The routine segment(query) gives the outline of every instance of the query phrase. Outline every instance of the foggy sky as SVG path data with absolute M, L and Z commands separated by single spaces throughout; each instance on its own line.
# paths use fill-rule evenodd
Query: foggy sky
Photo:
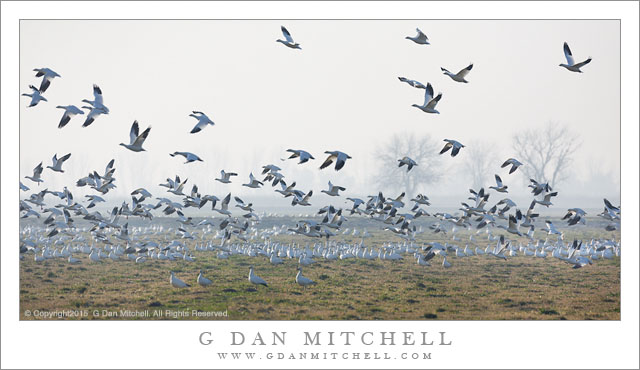
M 257 178 L 262 166 L 271 163 L 281 167 L 287 183 L 296 181 L 301 191 L 315 190 L 312 210 L 336 200 L 320 193 L 329 181 L 346 187 L 345 197 L 377 193 L 372 176 L 379 172 L 375 153 L 394 133 L 427 134 L 439 142 L 448 137 L 464 143 L 489 142 L 496 150 L 495 173 L 501 174 L 514 200 L 530 198 L 521 171 L 509 176 L 499 167 L 504 159 L 514 156 L 511 137 L 522 129 L 541 127 L 553 120 L 580 135 L 581 145 L 574 158 L 573 177 L 558 188 L 562 191 L 556 203 L 600 207 L 601 197 L 619 200 L 620 142 L 620 44 L 619 21 L 426 21 L 20 21 L 20 93 L 29 92 L 28 84 L 40 85 L 32 68 L 49 67 L 60 74 L 43 95 L 50 101 L 28 109 L 29 97 L 20 99 L 20 173 L 23 183 L 36 191 L 43 188 L 59 190 L 67 184 L 78 200 L 93 190 L 75 187 L 75 181 L 96 169 L 101 174 L 109 159 L 116 158 L 116 187 L 104 199 L 120 203 L 134 188 L 145 187 L 155 196 L 170 196 L 158 184 L 177 174 L 188 179 L 185 194 L 197 183 L 201 193 L 223 196 L 230 192 L 248 199 L 286 203 L 271 189 L 250 189 L 241 186 L 252 171 Z M 464 174 L 465 149 L 456 158 L 442 158 L 447 171 L 439 183 L 422 189 L 437 204 L 466 198 L 472 179 Z M 100 85 L 111 114 L 98 117 L 90 127 L 80 128 L 85 117 L 76 115 L 64 129 L 56 128 L 63 112 L 54 106 L 74 104 L 80 108 L 82 99 L 93 100 L 92 83 Z M 422 104 L 425 92 L 398 81 L 398 75 L 428 83 L 444 94 L 438 106 L 441 115 L 425 114 L 410 104 Z M 41 160 L 46 167 L 55 152 L 60 156 L 72 152 L 62 174 L 45 169 L 40 187 L 25 178 Z M 132 121 L 139 120 L 141 130 L 153 126 L 143 153 L 135 153 L 117 145 L 127 141 Z M 353 156 L 341 171 L 318 169 L 326 150 L 341 150 Z M 577 62 L 593 57 L 581 74 L 570 72 L 557 65 L 565 62 L 561 44 L 567 41 Z M 217 124 L 197 134 L 188 133 L 197 121 L 189 116 L 192 110 L 204 111 Z M 296 160 L 281 161 L 289 148 L 308 150 L 317 160 L 298 166 Z M 467 84 L 456 83 L 441 73 L 440 66 L 455 72 L 474 62 Z M 278 43 L 281 24 L 286 26 L 303 50 L 292 50 Z M 181 157 L 170 158 L 172 151 L 192 151 L 205 161 L 184 165 Z M 432 45 L 418 45 L 403 38 L 415 35 L 416 26 L 426 33 Z M 227 186 L 213 181 L 222 169 L 240 174 Z M 592 181 L 605 173 L 612 175 L 604 181 Z

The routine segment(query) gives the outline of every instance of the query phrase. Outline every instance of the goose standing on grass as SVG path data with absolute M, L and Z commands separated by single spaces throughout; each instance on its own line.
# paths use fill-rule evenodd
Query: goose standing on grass
M 174 157 L 178 155 L 183 156 L 186 160 L 187 161 L 183 164 L 187 164 L 192 162 L 199 161 L 203 162 L 203 160 L 195 154 L 188 152 L 179 152 L 177 151 L 169 155 L 172 157 Z
M 191 286 L 180 279 L 176 277 L 173 271 L 171 271 L 170 274 L 170 281 L 171 285 L 177 288 L 180 288 L 189 287 Z
M 592 59 L 591 57 L 580 63 L 575 64 L 572 53 L 567 43 L 564 42 L 563 48 L 566 60 L 567 60 L 567 64 L 559 64 L 559 66 L 563 67 L 570 71 L 575 72 L 582 73 L 580 68 L 589 63 Z
M 410 40 L 416 43 L 417 44 L 425 45 L 429 45 L 428 37 L 418 28 L 416 28 L 417 34 L 417 35 L 413 37 L 407 36 L 404 38 Z
M 442 267 L 443 266 L 445 268 L 450 268 L 452 266 L 447 260 L 446 255 L 443 259 Z
M 498 192 L 505 193 L 509 192 L 507 190 L 508 186 L 504 185 L 503 184 L 501 179 L 499 175 L 495 174 L 496 186 L 491 186 L 488 188 L 496 190 Z
M 411 80 L 404 77 L 398 77 L 398 79 L 402 82 L 404 82 L 415 88 L 424 89 L 426 89 L 426 86 L 423 84 L 415 80 Z
M 40 91 L 34 86 L 29 84 L 29 88 L 33 91 L 32 92 L 31 94 L 23 93 L 22 96 L 24 96 L 31 97 L 31 101 L 28 107 L 32 107 L 37 105 L 40 101 L 44 101 L 47 102 L 48 100 L 44 97 L 42 96 Z
M 279 42 L 288 47 L 294 49 L 301 49 L 300 45 L 294 41 L 289 31 L 283 26 L 281 26 L 281 30 L 285 38 L 285 40 L 277 39 L 276 42 Z
M 212 285 L 212 281 L 209 279 L 203 276 L 202 270 L 200 270 L 198 275 L 197 278 L 197 283 L 202 286 L 205 287 Z
M 317 283 L 302 275 L 302 268 L 303 267 L 299 266 L 297 268 L 297 272 L 295 280 L 297 284 L 303 286 L 303 289 L 306 290 L 306 286 L 310 285 L 314 285 Z
M 244 184 L 241 185 L 244 186 L 251 188 L 260 188 L 260 186 L 264 185 L 263 182 L 261 182 L 254 177 L 252 173 L 250 173 L 249 182 L 250 183 Z
M 406 165 L 407 167 L 407 172 L 409 172 L 413 167 L 418 165 L 414 160 L 406 156 L 405 155 L 402 159 L 398 159 L 399 165 L 398 163 L 398 167 L 403 167 L 401 166 Z
M 192 114 L 188 115 L 195 118 L 199 121 L 198 122 L 190 132 L 192 134 L 200 132 L 203 129 L 208 125 L 210 125 L 214 126 L 215 124 L 207 115 L 202 112 L 198 111 L 192 111 Z
M 230 178 L 232 176 L 237 176 L 237 173 L 227 172 L 226 172 L 223 170 L 221 170 L 221 173 L 220 178 L 216 178 L 215 180 L 225 184 L 227 184 L 231 183 Z
M 329 187 L 329 190 L 322 190 L 320 191 L 330 196 L 340 196 L 339 191 L 345 191 L 346 189 L 345 187 L 333 185 L 330 180 L 328 183 Z
M 55 107 L 57 108 L 66 110 L 62 117 L 59 123 L 58 128 L 63 128 L 70 120 L 73 116 L 80 114 L 80 115 L 84 115 L 84 111 L 83 111 L 74 105 L 62 106 L 61 107 L 60 105 Z
M 520 166 L 523 164 L 514 158 L 510 158 L 504 162 L 501 166 L 501 168 L 504 168 L 510 165 L 511 165 L 511 169 L 509 170 L 509 174 L 511 174 L 517 170 L 519 166 Z
M 145 140 L 146 140 L 151 129 L 151 125 L 141 134 L 139 134 L 139 126 L 137 120 L 132 123 L 130 134 L 130 144 L 120 143 L 120 145 L 132 151 L 137 152 L 146 151 L 142 146 Z
M 298 164 L 301 164 L 307 162 L 311 159 L 315 159 L 309 152 L 302 150 L 287 149 L 287 152 L 291 152 L 292 153 L 290 157 L 287 159 L 300 158 Z
M 464 79 L 471 70 L 473 66 L 473 64 L 471 64 L 465 68 L 461 70 L 456 74 L 454 74 L 442 67 L 441 68 L 445 75 L 449 76 L 452 79 L 457 82 L 465 83 L 469 83 Z
M 444 139 L 443 141 L 447 143 L 440 152 L 439 154 L 442 154 L 446 152 L 450 149 L 451 149 L 451 157 L 454 157 L 459 153 L 460 149 L 465 147 L 464 145 L 459 142 L 455 140 L 449 139 Z
M 432 85 L 428 82 L 425 91 L 425 97 L 423 105 L 412 104 L 412 106 L 418 108 L 426 113 L 432 113 L 439 114 L 441 113 L 437 110 L 435 108 L 442 96 L 442 93 L 439 93 L 434 99 L 433 94 L 434 94 Z
M 335 161 L 336 162 L 335 166 L 335 170 L 337 171 L 343 168 L 345 164 L 347 159 L 351 159 L 352 157 L 345 153 L 340 151 L 325 151 L 325 154 L 330 154 L 320 167 L 320 169 L 324 169 L 330 165 Z
M 250 270 L 249 274 L 248 279 L 252 284 L 259 285 L 263 285 L 266 287 L 268 287 L 268 285 L 266 281 L 258 276 L 254 274 L 254 267 L 252 266 L 250 266 Z
M 62 167 L 63 163 L 70 158 L 71 154 L 72 153 L 69 153 L 58 159 L 56 154 L 55 153 L 52 159 L 52 166 L 47 166 L 47 168 L 49 168 L 56 172 L 64 173 L 62 172 L 64 172 L 61 167 Z
M 61 77 L 59 74 L 52 70 L 48 68 L 37 68 L 32 70 L 37 72 L 35 76 L 38 77 L 43 77 L 39 91 L 43 94 L 50 85 L 52 79 L 56 77 Z
M 25 176 L 25 178 L 29 179 L 34 182 L 39 183 L 44 181 L 41 179 L 41 175 L 43 171 L 42 162 L 40 162 L 33 170 L 33 176 Z

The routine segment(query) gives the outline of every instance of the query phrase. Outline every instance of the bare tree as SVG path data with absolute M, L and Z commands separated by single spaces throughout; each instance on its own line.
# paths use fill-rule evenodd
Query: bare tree
M 402 134 L 396 134 L 384 145 L 376 150 L 375 156 L 380 170 L 375 176 L 374 181 L 382 190 L 405 192 L 407 197 L 412 197 L 422 191 L 422 186 L 436 182 L 441 176 L 441 160 L 439 154 L 439 144 L 428 135 L 418 137 L 407 133 Z M 398 167 L 398 160 L 406 156 L 416 161 L 417 165 L 407 172 L 407 166 Z
M 464 170 L 473 182 L 473 188 L 478 189 L 494 182 L 494 174 L 496 174 L 500 164 L 502 164 L 498 158 L 493 144 L 489 142 L 482 142 L 476 141 L 475 143 L 471 143 L 465 148 L 466 150 L 464 166 Z
M 570 166 L 573 159 L 573 155 L 580 144 L 578 135 L 569 131 L 566 126 L 558 124 L 554 122 L 549 122 L 543 129 L 530 129 L 514 135 L 513 148 L 519 160 L 524 164 L 521 169 L 528 178 L 532 178 L 540 182 L 548 183 L 553 187 L 564 181 L 570 176 Z

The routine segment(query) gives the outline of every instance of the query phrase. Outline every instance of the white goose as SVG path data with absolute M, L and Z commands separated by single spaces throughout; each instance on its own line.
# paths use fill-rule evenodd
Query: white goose
M 59 123 L 58 128 L 63 128 L 70 120 L 73 116 L 80 114 L 80 115 L 84 115 L 84 111 L 83 111 L 74 105 L 63 106 L 59 105 L 60 106 L 56 106 L 56 108 L 65 110 L 65 112 L 62 117 Z
M 465 147 L 465 145 L 464 145 L 459 142 L 455 140 L 449 139 L 444 139 L 443 141 L 447 143 L 440 152 L 439 154 L 442 154 L 446 152 L 450 149 L 451 149 L 451 157 L 454 157 L 459 153 L 460 149 Z
M 42 96 L 40 91 L 34 86 L 29 84 L 29 88 L 33 91 L 32 92 L 31 94 L 23 93 L 22 96 L 32 97 L 30 103 L 28 107 L 32 107 L 37 105 L 40 101 L 49 101 L 43 96 Z
M 226 172 L 223 170 L 221 170 L 221 173 L 220 178 L 216 178 L 215 180 L 225 184 L 227 184 L 231 183 L 230 178 L 232 176 L 237 176 L 237 173 L 230 172 Z
M 452 79 L 457 82 L 465 83 L 469 83 L 464 79 L 471 70 L 473 66 L 473 64 L 471 64 L 465 68 L 461 70 L 456 74 L 454 74 L 442 67 L 441 68 L 445 75 L 449 76 Z
M 37 68 L 32 70 L 37 72 L 35 76 L 38 77 L 43 77 L 39 91 L 43 94 L 50 85 L 51 80 L 56 77 L 61 77 L 59 74 L 52 70 L 48 68 Z
M 351 159 L 352 157 L 345 153 L 340 151 L 325 151 L 325 154 L 330 154 L 320 167 L 320 169 L 324 169 L 330 165 L 335 161 L 336 162 L 335 167 L 335 171 L 342 169 L 345 164 L 347 159 Z
M 315 159 L 309 152 L 302 150 L 287 149 L 287 152 L 291 152 L 292 153 L 290 157 L 287 159 L 300 158 L 298 164 L 301 164 L 306 162 L 310 160 L 311 159 Z
M 405 156 L 401 159 L 398 159 L 399 165 L 398 163 L 398 167 L 403 167 L 401 166 L 406 165 L 407 167 L 407 172 L 409 172 L 413 167 L 418 165 L 414 160 L 407 156 Z
M 132 125 L 130 131 L 130 144 L 120 143 L 119 145 L 123 146 L 128 149 L 135 152 L 140 152 L 145 150 L 142 146 L 145 140 L 146 140 L 151 129 L 151 125 L 141 134 L 139 134 L 139 127 L 138 122 L 139 121 L 135 120 Z
M 582 73 L 580 68 L 589 63 L 592 59 L 591 57 L 584 61 L 576 64 L 574 61 L 572 53 L 567 43 L 564 41 L 563 50 L 568 64 L 559 64 L 559 66 L 563 67 L 570 71 L 575 72 Z
M 259 285 L 263 285 L 266 287 L 268 287 L 268 285 L 266 281 L 258 276 L 254 274 L 254 270 L 253 266 L 250 266 L 250 270 L 249 274 L 248 279 L 252 284 Z
M 52 159 L 52 166 L 47 166 L 47 168 L 49 168 L 56 172 L 60 172 L 62 173 L 64 172 L 61 167 L 64 162 L 70 158 L 71 154 L 72 153 L 69 153 L 58 159 L 56 154 L 55 153 Z
M 302 267 L 298 266 L 300 267 L 297 267 L 297 272 L 295 280 L 296 280 L 296 283 L 302 286 L 304 290 L 306 290 L 306 286 L 310 285 L 314 285 L 317 283 L 302 275 Z
M 508 158 L 501 166 L 501 168 L 504 168 L 510 165 L 511 165 L 511 170 L 510 168 L 509 174 L 511 174 L 516 171 L 519 166 L 523 166 L 521 165 L 523 164 L 514 158 Z
M 330 196 L 340 196 L 339 191 L 344 191 L 347 189 L 341 186 L 333 185 L 330 180 L 328 183 L 329 187 L 329 190 L 322 190 L 320 191 Z
M 180 279 L 176 277 L 173 271 L 171 271 L 170 274 L 170 282 L 173 287 L 180 288 L 189 287 L 191 286 Z
M 203 160 L 195 154 L 188 152 L 180 152 L 176 151 L 176 152 L 170 154 L 171 157 L 174 157 L 178 155 L 183 156 L 186 160 L 187 161 L 183 164 L 187 164 L 192 162 L 199 161 L 203 162 Z
M 208 125 L 210 125 L 214 126 L 215 124 L 207 115 L 202 112 L 197 111 L 192 111 L 192 114 L 188 115 L 195 118 L 199 121 L 198 122 L 190 132 L 192 134 L 200 132 L 203 129 Z
M 34 168 L 33 172 L 33 176 L 25 176 L 25 178 L 30 179 L 30 180 L 39 184 L 40 182 L 44 182 L 45 181 L 41 179 L 41 175 L 43 171 L 42 162 L 40 162 L 40 164 Z
M 293 40 L 290 33 L 289 32 L 284 26 L 281 26 L 281 30 L 285 38 L 285 40 L 277 39 L 276 42 L 279 42 L 288 47 L 294 49 L 301 49 L 300 45 Z
M 439 114 L 441 113 L 437 110 L 435 108 L 442 96 L 442 93 L 439 93 L 434 99 L 433 94 L 434 94 L 432 84 L 428 83 L 425 90 L 425 97 L 423 105 L 412 104 L 412 106 L 418 108 L 424 112 L 431 113 Z
M 501 179 L 499 175 L 495 174 L 496 186 L 491 186 L 488 188 L 496 190 L 497 192 L 506 193 L 508 192 L 508 186 L 504 185 L 503 184 Z
M 429 45 L 428 37 L 418 28 L 416 28 L 417 34 L 417 35 L 413 37 L 407 36 L 404 38 L 410 40 L 416 43 L 417 44 L 425 45 Z
M 212 285 L 212 281 L 209 279 L 203 276 L 202 270 L 200 270 L 198 275 L 197 278 L 197 283 L 202 286 L 205 287 Z
M 245 184 L 242 184 L 242 186 L 245 186 L 251 188 L 260 188 L 260 186 L 264 185 L 263 182 L 261 182 L 254 177 L 252 173 L 250 173 L 249 183 Z

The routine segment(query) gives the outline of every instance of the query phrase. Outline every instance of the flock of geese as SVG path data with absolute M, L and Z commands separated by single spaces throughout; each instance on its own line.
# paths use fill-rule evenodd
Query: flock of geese
M 328 205 L 319 209 L 317 218 L 300 219 L 295 226 L 260 228 L 261 217 L 255 213 L 253 203 L 234 196 L 235 207 L 230 209 L 232 193 L 221 198 L 214 195 L 200 193 L 197 185 L 193 184 L 189 193 L 185 188 L 188 181 L 177 175 L 160 184 L 170 195 L 153 197 L 148 189 L 140 188 L 131 191 L 131 201 L 114 208 L 106 215 L 91 209 L 107 200 L 103 197 L 116 187 L 115 161 L 111 160 L 103 171 L 94 170 L 76 182 L 76 187 L 88 187 L 96 192 L 77 202 L 67 185 L 60 191 L 41 189 L 20 200 L 20 218 L 44 218 L 43 226 L 23 225 L 20 237 L 20 259 L 32 252 L 37 263 L 53 258 L 63 258 L 72 264 L 83 263 L 74 255 L 87 254 L 91 262 L 116 261 L 131 261 L 137 264 L 157 260 L 195 262 L 194 251 L 215 253 L 216 258 L 226 259 L 233 255 L 267 258 L 272 265 L 279 265 L 286 259 L 297 259 L 295 282 L 305 289 L 316 282 L 302 275 L 302 268 L 321 260 L 332 261 L 352 258 L 390 260 L 414 258 L 419 266 L 430 266 L 435 256 L 441 256 L 444 269 L 453 266 L 447 256 L 459 258 L 485 256 L 504 260 L 519 255 L 541 258 L 551 256 L 578 268 L 592 264 L 593 260 L 620 256 L 620 243 L 612 239 L 564 242 L 564 234 L 548 219 L 540 230 L 547 235 L 546 240 L 534 239 L 538 214 L 534 208 L 553 206 L 552 198 L 558 195 L 548 184 L 530 178 L 530 187 L 533 198 L 527 210 L 522 212 L 510 198 L 503 198 L 489 206 L 490 194 L 508 194 L 508 188 L 500 175 L 495 174 L 496 186 L 470 190 L 471 196 L 463 201 L 458 213 L 428 212 L 429 198 L 423 194 L 417 194 L 407 201 L 404 192 L 394 197 L 386 197 L 380 191 L 366 198 L 346 197 L 351 207 L 344 208 Z M 256 189 L 271 187 L 285 198 L 290 198 L 292 207 L 311 207 L 313 190 L 306 191 L 296 188 L 296 181 L 287 182 L 281 168 L 268 163 L 261 170 L 262 181 L 251 172 L 245 187 Z M 64 128 L 74 116 L 87 113 L 82 127 L 88 127 L 100 116 L 109 114 L 100 87 L 93 84 L 93 100 L 83 100 L 82 110 L 74 105 L 56 106 L 65 111 L 57 127 Z M 364 241 L 371 235 L 365 230 L 349 229 L 347 217 L 354 215 L 379 222 L 382 230 L 403 240 L 368 246 Z M 59 74 L 48 68 L 33 69 L 42 80 L 39 89 L 30 84 L 30 108 L 48 100 L 43 95 Z M 399 77 L 400 81 L 425 91 L 424 104 L 414 106 L 427 113 L 440 113 L 435 109 L 443 94 L 435 95 L 431 84 Z M 144 152 L 143 146 L 151 131 L 151 125 L 141 133 L 138 121 L 134 121 L 129 132 L 129 141 L 119 145 L 133 152 Z M 137 217 L 151 221 L 156 210 L 166 216 L 175 216 L 176 228 L 164 228 L 151 222 L 145 227 L 129 227 L 128 217 Z M 604 199 L 604 211 L 598 215 L 607 221 L 606 231 L 618 230 L 621 208 Z M 319 167 L 321 170 L 333 165 L 335 171 L 342 170 L 351 156 L 339 150 L 326 150 L 326 158 Z M 208 204 L 222 219 L 217 222 L 210 216 L 198 222 L 185 214 L 188 208 L 202 209 Z M 204 112 L 194 111 L 188 115 L 198 121 L 189 133 L 196 134 L 215 124 Z M 586 212 L 579 208 L 570 208 L 564 217 L 568 227 L 586 223 Z M 302 166 L 316 159 L 310 152 L 300 149 L 287 149 L 288 156 Z M 563 49 L 567 63 L 559 66 L 578 73 L 592 58 L 576 64 L 566 42 Z M 457 83 L 466 83 L 473 63 L 455 73 L 441 67 L 442 72 Z M 453 139 L 444 139 L 445 144 L 440 153 L 456 157 L 465 145 Z M 417 239 L 424 232 L 443 235 L 452 234 L 451 243 L 422 242 Z M 311 239 L 314 244 L 281 243 L 276 240 L 278 235 L 299 235 Z M 58 157 L 56 152 L 48 169 L 62 173 L 64 164 L 71 158 L 71 153 Z M 302 49 L 285 27 L 280 27 L 284 38 L 276 41 L 291 49 Z M 41 161 L 26 178 L 40 187 L 44 169 Z M 348 189 L 329 181 L 325 195 L 338 198 Z M 170 157 L 182 156 L 186 164 L 204 160 L 192 152 L 174 151 Z M 508 176 L 525 164 L 510 157 L 499 168 L 508 168 Z M 398 167 L 406 166 L 407 172 L 420 165 L 407 154 L 398 160 Z M 215 181 L 229 185 L 238 174 L 223 169 Z M 418 45 L 430 45 L 428 37 L 418 28 L 417 35 L 405 37 Z M 268 287 L 266 280 L 258 276 L 251 265 L 248 277 L 250 284 Z M 362 237 L 359 243 L 340 242 L 335 238 L 339 233 Z M 177 288 L 191 287 L 170 270 L 170 284 Z M 206 287 L 214 283 L 200 270 L 195 280 L 198 285 Z M 477 230 L 465 243 L 456 233 L 459 229 Z M 422 216 L 436 220 L 425 230 L 414 221 Z M 91 227 L 75 227 L 73 217 L 78 217 L 90 223 Z M 494 235 L 492 231 L 500 229 L 521 239 L 508 240 L 504 235 Z M 489 242 L 485 249 L 479 247 L 482 232 Z M 44 197 L 54 198 L 57 204 L 48 207 Z M 20 181 L 20 191 L 27 192 L 32 190 Z M 233 215 L 236 207 L 241 214 Z

